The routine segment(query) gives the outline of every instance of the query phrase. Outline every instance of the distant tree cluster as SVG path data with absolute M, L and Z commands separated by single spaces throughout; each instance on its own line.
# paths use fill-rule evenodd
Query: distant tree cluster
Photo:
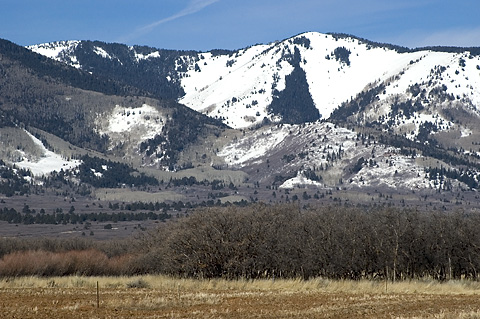
M 21 213 L 12 208 L 6 208 L 0 209 L 0 220 L 13 224 L 23 224 L 27 225 L 34 224 L 83 224 L 89 222 L 111 222 L 136 221 L 155 220 L 164 221 L 171 218 L 170 214 L 164 212 L 160 213 L 150 212 L 126 213 L 125 212 L 107 213 L 83 213 L 79 214 L 72 211 L 65 213 L 61 211 L 57 211 L 52 213 L 46 213 L 42 208 L 40 211 L 32 210 L 27 206 L 22 209 Z
M 223 55 L 227 55 L 231 56 L 234 55 L 235 51 L 224 49 L 214 49 L 210 51 L 209 51 L 212 55 L 214 57 Z
M 465 184 L 471 189 L 479 189 L 480 174 L 478 175 L 474 172 L 467 170 L 460 169 L 460 170 L 451 169 L 447 169 L 443 167 L 439 168 L 435 167 L 430 167 L 425 169 L 425 171 L 428 175 L 430 180 L 438 181 L 436 180 L 444 181 L 448 178 L 452 179 L 457 180 Z
M 378 99 L 378 95 L 385 90 L 385 86 L 383 83 L 368 90 L 363 91 L 358 94 L 355 98 L 348 102 L 343 102 L 340 107 L 334 110 L 330 116 L 330 120 L 339 123 L 343 123 L 347 122 L 350 116 L 357 114 L 365 110 L 367 106 L 368 106 L 376 100 Z
M 7 112 L 1 109 L 0 110 L 0 128 L 7 127 L 11 127 L 15 126 L 14 121 L 10 114 Z M 1 77 L 1 72 L 0 75 Z
M 449 52 L 447 53 L 461 53 L 470 52 L 471 55 L 480 55 L 480 47 L 460 47 L 438 46 L 433 46 L 414 48 L 409 48 L 391 44 L 375 42 L 359 37 L 343 33 L 329 33 L 336 39 L 348 39 L 350 38 L 358 40 L 361 43 L 367 44 L 369 48 L 385 48 L 396 51 L 399 53 L 408 53 L 422 51 Z
M 126 164 L 98 158 L 99 157 L 90 157 L 87 155 L 82 157 L 82 163 L 79 167 L 79 171 L 78 176 L 83 183 L 87 183 L 95 187 L 117 188 L 126 185 L 130 186 L 159 185 L 158 180 L 150 176 L 146 176 L 144 173 L 134 175 L 134 169 Z
M 300 45 L 307 49 L 310 49 L 311 47 L 311 40 L 304 36 L 298 36 L 294 38 L 293 37 L 292 43 L 298 45 Z
M 321 181 L 322 179 L 322 177 L 316 174 L 315 171 L 309 168 L 303 171 L 303 175 L 308 179 L 314 181 Z
M 413 49 L 412 52 L 419 51 L 430 51 L 439 52 L 458 53 L 462 53 L 469 52 L 471 55 L 478 56 L 480 55 L 480 47 L 461 47 L 441 46 L 429 46 L 425 47 L 421 47 Z
M 439 131 L 438 130 L 437 126 L 432 123 L 428 121 L 427 121 L 425 122 L 424 122 L 420 125 L 419 130 L 417 136 L 418 141 L 424 143 L 427 141 L 432 144 L 436 145 L 436 142 L 429 137 L 431 133 L 435 132 Z
M 350 61 L 349 56 L 350 58 L 351 51 L 342 46 L 343 47 L 338 47 L 334 50 L 333 54 L 335 58 L 337 61 L 345 63 L 348 66 L 350 66 Z
M 160 183 L 166 184 L 166 188 L 172 187 L 187 186 L 199 185 L 204 186 L 210 186 L 212 190 L 219 190 L 223 189 L 227 187 L 232 190 L 236 190 L 235 186 L 231 181 L 228 185 L 222 180 L 215 179 L 211 181 L 207 180 L 203 180 L 199 181 L 193 176 L 188 177 L 184 177 L 180 179 L 175 178 L 171 178 L 168 183 L 163 181 Z
M 67 213 L 61 208 L 57 208 L 51 212 L 46 212 L 44 208 L 38 209 L 33 209 L 25 204 L 21 211 L 11 208 L 5 207 L 0 210 L 0 221 L 4 221 L 13 224 L 83 224 L 89 222 L 114 222 L 154 220 L 165 221 L 171 218 L 173 212 L 180 212 L 183 210 L 189 210 L 207 207 L 230 207 L 234 206 L 241 207 L 248 205 L 246 201 L 221 203 L 219 200 L 215 201 L 215 199 L 225 197 L 231 194 L 223 192 L 211 193 L 208 194 L 208 200 L 197 203 L 193 203 L 180 201 L 168 202 L 113 202 L 109 202 L 108 206 L 109 212 L 77 213 L 73 204 Z M 234 184 L 230 184 L 230 188 Z
M 268 107 L 268 113 L 282 116 L 282 122 L 290 124 L 296 124 L 315 121 L 320 119 L 320 114 L 311 96 L 308 85 L 305 72 L 300 65 L 300 61 L 301 57 L 298 48 L 295 48 L 294 54 L 291 58 L 291 62 L 295 69 L 285 78 L 286 86 L 283 91 L 274 90 L 272 103 Z
M 31 177 L 31 172 L 27 170 L 21 169 L 14 169 L 6 165 L 7 164 L 0 159 L 0 194 L 3 194 L 9 197 L 16 195 L 22 195 L 30 193 L 30 184 L 25 177 Z
M 398 53 L 402 53 L 411 52 L 411 49 L 404 47 L 396 45 L 389 44 L 376 42 L 372 41 L 362 38 L 347 34 L 343 33 L 328 33 L 336 39 L 355 39 L 359 41 L 361 43 L 366 43 L 369 49 L 374 48 L 387 48 L 391 50 L 397 51 Z
M 171 119 L 167 120 L 160 133 L 153 138 L 142 142 L 139 147 L 140 152 L 144 153 L 148 156 L 154 156 L 159 159 L 162 166 L 168 167 L 171 171 L 176 170 L 179 154 L 189 145 L 193 144 L 202 136 L 212 133 L 218 136 L 220 132 L 226 125 L 219 125 L 214 119 L 206 119 L 205 116 L 184 107 L 180 107 L 174 110 Z M 207 126 L 207 124 L 214 124 L 217 126 Z
M 425 108 L 424 107 L 419 100 L 414 101 L 410 100 L 407 100 L 402 102 L 398 101 L 394 101 L 394 102 L 391 107 L 391 114 L 389 114 L 392 118 L 398 115 L 402 115 L 403 116 L 407 119 L 409 119 L 415 114 L 413 113 L 421 111 Z M 412 88 L 411 90 L 416 90 Z
M 163 202 L 141 202 L 113 203 L 109 203 L 109 208 L 114 211 L 118 210 L 123 211 L 123 210 L 132 211 L 157 211 L 168 212 L 172 210 L 180 211 L 182 209 L 187 208 L 191 208 L 191 204 L 187 203 L 186 204 L 181 201 L 169 203 Z

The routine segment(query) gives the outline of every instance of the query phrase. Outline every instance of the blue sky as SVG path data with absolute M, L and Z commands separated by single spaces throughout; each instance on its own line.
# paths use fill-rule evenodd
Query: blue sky
M 24 45 L 63 40 L 95 40 L 152 46 L 159 48 L 189 50 L 236 49 L 259 43 L 268 43 L 308 31 L 348 33 L 374 41 L 413 47 L 432 45 L 480 46 L 480 0 L 259 0 L 68 0 L 0 0 L 0 37 Z

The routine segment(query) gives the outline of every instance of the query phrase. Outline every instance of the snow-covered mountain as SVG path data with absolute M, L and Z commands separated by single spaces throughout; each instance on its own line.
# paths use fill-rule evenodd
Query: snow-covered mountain
M 286 77 L 294 71 L 295 66 L 290 57 L 299 54 L 299 65 L 305 73 L 309 91 L 314 103 L 322 118 L 328 118 L 333 111 L 343 103 L 354 97 L 374 81 L 384 81 L 402 72 L 412 59 L 417 60 L 423 53 L 400 54 L 393 50 L 379 47 L 373 47 L 354 38 L 338 38 L 334 36 L 317 33 L 306 33 L 281 42 L 257 46 L 241 50 L 232 55 L 213 56 L 209 54 L 203 54 L 197 68 L 190 67 L 181 81 L 186 94 L 180 101 L 190 107 L 202 112 L 223 118 L 226 123 L 238 128 L 258 124 L 265 117 L 275 121 L 275 114 L 269 114 L 268 107 L 272 102 L 275 89 L 282 92 L 286 86 Z M 347 54 L 338 53 L 343 51 Z
M 70 41 L 30 46 L 31 50 L 79 69 L 124 83 L 160 98 L 174 99 L 196 111 L 223 122 L 235 130 L 222 135 L 221 142 L 208 142 L 208 153 L 200 145 L 185 158 L 223 170 L 238 170 L 247 174 L 250 182 L 281 188 L 310 187 L 321 189 L 407 189 L 429 191 L 479 189 L 480 178 L 480 50 L 444 47 L 412 49 L 377 43 L 347 35 L 308 32 L 280 41 L 257 45 L 235 51 L 215 50 L 208 52 L 178 51 L 87 41 Z M 151 157 L 163 140 L 153 133 L 148 135 L 147 130 L 160 131 L 163 123 L 148 123 L 137 116 L 129 119 L 134 131 L 129 154 L 134 154 L 136 147 Z M 98 132 L 110 136 L 111 147 L 130 137 L 129 124 L 118 132 L 114 123 L 126 114 L 125 110 L 117 109 L 103 119 Z
M 438 48 L 434 50 L 414 50 L 372 43 L 366 40 L 348 36 L 309 32 L 281 41 L 263 45 L 257 45 L 236 51 L 189 52 L 158 50 L 151 48 L 144 48 L 76 41 L 62 42 L 32 46 L 31 50 L 79 68 L 92 71 L 100 69 L 99 61 L 112 64 L 117 69 L 127 65 L 156 65 L 157 77 L 179 86 L 177 99 L 182 103 L 197 111 L 221 120 L 232 128 L 243 128 L 255 126 L 265 121 L 295 123 L 295 119 L 288 118 L 272 105 L 274 99 L 288 99 L 294 101 L 299 92 L 293 90 L 286 96 L 281 94 L 288 86 L 306 87 L 320 118 L 328 119 L 332 112 L 364 91 L 381 85 L 385 87 L 377 96 L 374 107 L 364 115 L 369 120 L 390 120 L 392 101 L 401 102 L 421 95 L 420 103 L 425 107 L 431 104 L 430 96 L 441 94 L 457 106 L 461 104 L 471 112 L 478 113 L 480 102 L 480 56 L 467 51 L 445 52 Z M 437 112 L 416 112 L 425 121 L 432 121 Z M 287 106 L 302 113 L 309 107 L 303 99 L 301 104 Z M 288 80 L 295 69 L 300 69 L 300 75 Z M 96 58 L 86 59 L 85 47 L 91 50 L 90 55 Z

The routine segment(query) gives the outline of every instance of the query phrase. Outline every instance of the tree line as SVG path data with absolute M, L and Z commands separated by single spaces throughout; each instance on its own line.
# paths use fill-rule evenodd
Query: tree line
M 123 212 L 107 213 L 103 212 L 97 213 L 74 213 L 74 209 L 66 213 L 60 210 L 48 214 L 43 208 L 38 212 L 34 209 L 30 210 L 27 205 L 27 209 L 24 208 L 21 213 L 13 208 L 6 208 L 0 209 L 0 221 L 4 221 L 13 224 L 23 224 L 27 225 L 34 224 L 82 224 L 88 222 L 112 222 L 135 221 L 154 220 L 165 221 L 171 218 L 171 215 L 165 212 L 158 213 L 150 211 L 151 212 Z
M 440 280 L 467 278 L 477 279 L 480 266 L 480 235 L 477 230 L 480 225 L 480 215 L 476 213 L 458 212 L 423 212 L 390 208 L 326 207 L 303 210 L 294 205 L 268 206 L 261 203 L 249 207 L 210 208 L 199 211 L 178 222 L 161 227 L 156 232 L 145 238 L 145 247 L 151 247 L 145 254 L 151 271 L 181 276 L 208 278 L 222 277 L 227 278 L 310 278 L 318 276 L 335 279 L 389 279 L 396 280 L 429 277 Z
M 79 167 L 78 177 L 80 178 L 81 182 L 89 184 L 95 187 L 100 187 L 115 188 L 122 187 L 122 185 L 133 185 L 137 186 L 152 185 L 159 185 L 158 180 L 153 177 L 141 173 L 136 175 L 132 174 L 137 171 L 127 164 L 85 155 L 81 158 L 83 163 Z

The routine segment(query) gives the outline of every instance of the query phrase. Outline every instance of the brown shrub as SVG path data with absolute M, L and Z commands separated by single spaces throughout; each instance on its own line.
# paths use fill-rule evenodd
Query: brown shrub
M 78 275 L 90 276 L 111 275 L 129 275 L 133 274 L 136 268 L 132 266 L 134 261 L 134 256 L 130 255 L 119 256 L 110 258 L 104 253 L 94 249 L 62 252 L 32 251 L 27 251 L 15 252 L 4 256 L 0 261 L 0 276 L 5 277 L 28 276 L 55 276 Z

